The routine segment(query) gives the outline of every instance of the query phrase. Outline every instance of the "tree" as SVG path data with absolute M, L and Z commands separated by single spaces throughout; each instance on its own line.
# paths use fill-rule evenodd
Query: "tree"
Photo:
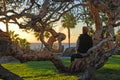
M 69 49 L 70 47 L 70 28 L 75 28 L 75 26 L 77 23 L 76 19 L 72 13 L 67 13 L 63 16 L 63 20 L 60 22 L 62 22 L 62 26 L 65 28 L 67 28 L 68 32 L 68 39 Z
M 120 24 L 120 11 L 120 7 L 119 9 L 120 1 L 118 0 L 76 0 L 73 2 L 55 2 L 51 0 L 7 0 L 6 3 L 8 7 L 7 6 L 7 11 L 4 11 L 2 7 L 0 13 L 0 21 L 5 22 L 6 18 L 10 22 L 15 23 L 21 28 L 26 29 L 32 29 L 37 32 L 40 32 L 40 39 L 45 46 L 46 46 L 46 50 L 42 52 L 37 52 L 30 50 L 22 50 L 18 45 L 11 41 L 11 40 L 7 34 L 1 31 L 0 35 L 3 39 L 0 39 L 1 44 L 5 44 L 9 46 L 5 46 L 4 47 L 9 50 L 5 51 L 0 51 L 0 56 L 10 55 L 18 59 L 22 62 L 33 61 L 38 61 L 47 60 L 51 61 L 56 68 L 59 72 L 68 73 L 83 72 L 83 74 L 81 78 L 81 80 L 89 80 L 91 79 L 94 72 L 98 69 L 102 67 L 107 61 L 109 57 L 116 53 L 120 52 L 117 46 L 117 45 L 113 48 L 112 48 L 107 51 L 106 52 L 102 46 L 103 44 L 112 41 L 112 43 L 115 39 L 114 34 L 114 29 L 112 28 L 119 26 Z M 93 18 L 95 26 L 95 31 L 93 36 L 94 38 L 94 46 L 90 49 L 88 51 L 80 60 L 77 60 L 72 63 L 68 66 L 66 67 L 62 62 L 56 55 L 52 54 L 53 52 L 57 52 L 61 51 L 62 47 L 61 48 L 62 41 L 67 37 L 62 33 L 58 33 L 54 30 L 52 28 L 48 28 L 48 25 L 59 20 L 63 15 L 73 9 L 75 14 L 73 14 L 80 17 L 84 14 L 81 13 L 81 7 L 85 6 L 83 7 L 87 6 L 89 11 L 89 15 L 87 15 L 92 17 L 90 18 Z M 22 80 L 20 77 L 10 72 L 1 66 L 0 67 L 0 77 L 6 80 L 11 80 L 9 79 L 16 80 Z M 107 38 L 103 39 L 101 38 L 103 30 L 103 25 L 101 21 L 100 13 L 104 13 L 107 18 L 108 27 L 107 31 L 111 34 L 112 34 L 112 37 Z M 47 43 L 44 39 L 44 33 L 45 31 L 49 32 L 53 36 L 49 37 Z M 55 41 L 58 41 L 59 46 L 58 50 L 53 50 L 52 46 Z M 21 18 L 24 21 L 20 22 Z M 1 46 L 0 50 L 4 46 Z M 6 75 L 6 74 L 10 74 L 11 75 Z M 9 15 L 7 14 L 10 13 Z
M 15 32 L 13 31 L 9 31 L 9 35 L 12 41 L 17 43 L 22 49 L 30 49 L 30 43 L 26 41 L 28 40 L 24 39 L 23 39 L 19 37 L 19 34 L 15 34 Z
M 6 2 L 7 1 L 3 0 L 4 10 L 4 12 L 8 11 L 6 9 Z M 8 20 L 6 18 L 6 32 L 9 32 L 8 24 Z
M 35 37 L 39 42 L 40 40 L 39 35 L 41 34 L 38 32 L 34 32 Z M 51 35 L 47 32 L 46 31 L 44 37 L 47 38 L 51 37 L 49 36 Z M 42 42 L 41 45 L 40 51 L 42 51 L 44 45 L 43 44 Z

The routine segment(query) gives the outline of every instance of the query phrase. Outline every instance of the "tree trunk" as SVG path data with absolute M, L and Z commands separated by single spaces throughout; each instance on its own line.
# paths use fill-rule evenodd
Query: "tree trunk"
M 92 80 L 93 75 L 95 70 L 95 67 L 91 66 L 87 69 L 86 70 L 80 80 Z
M 68 28 L 68 46 L 70 49 L 70 28 L 68 26 L 67 30 Z
M 43 50 L 43 43 L 41 42 L 40 52 L 41 51 Z
M 94 45 L 98 44 L 101 39 L 102 29 L 102 25 L 99 14 L 99 10 L 91 3 L 89 1 L 90 5 L 89 7 L 90 7 L 91 16 L 92 14 L 95 24 L 95 28 L 96 30 L 93 37 L 94 37 L 93 40 Z
M 0 65 L 0 78 L 1 78 L 5 80 L 24 80 L 21 78 L 17 75 L 11 72 Z

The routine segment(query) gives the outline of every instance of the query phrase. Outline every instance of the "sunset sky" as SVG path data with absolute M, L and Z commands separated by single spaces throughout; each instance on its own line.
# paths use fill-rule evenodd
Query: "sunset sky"
M 15 31 L 15 32 L 17 35 L 18 33 L 20 38 L 24 38 L 27 39 L 28 42 L 33 43 L 39 43 L 39 41 L 37 41 L 33 34 L 33 32 L 29 33 L 24 32 L 21 28 L 20 30 L 19 27 L 17 25 L 13 24 L 9 24 L 9 30 L 14 31 Z M 76 25 L 76 28 L 72 29 L 71 30 L 71 43 L 75 43 L 79 35 L 80 33 L 81 35 L 81 32 L 82 24 L 80 24 Z M 60 23 L 60 22 L 54 25 L 57 26 L 53 28 L 58 32 L 61 32 L 66 34 L 66 37 L 67 35 L 67 29 L 63 28 Z M 6 31 L 6 26 L 2 23 L 0 21 L 0 29 L 3 29 L 1 30 Z M 68 38 L 67 36 L 66 38 L 63 42 L 65 43 L 68 42 Z

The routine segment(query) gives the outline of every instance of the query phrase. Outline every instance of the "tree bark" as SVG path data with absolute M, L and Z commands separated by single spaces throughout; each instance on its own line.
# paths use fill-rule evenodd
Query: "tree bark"
M 68 28 L 68 46 L 70 49 L 70 28 L 68 26 L 67 30 Z
M 99 10 L 94 6 L 94 4 L 89 2 L 90 4 L 89 8 L 90 7 L 91 16 L 92 14 L 95 24 L 95 29 L 96 29 L 94 34 L 93 37 L 93 41 L 94 45 L 98 44 L 101 39 L 102 29 L 102 25 L 99 14 Z
M 66 37 L 66 35 L 62 33 L 58 33 L 54 30 L 51 28 L 47 29 L 49 28 L 46 29 L 41 31 L 40 38 L 41 41 L 49 51 L 58 53 L 59 52 L 63 51 L 62 42 Z M 50 32 L 52 36 L 50 37 L 49 38 L 47 42 L 45 42 L 44 37 L 43 35 L 45 31 L 46 31 Z M 55 42 L 58 41 L 59 48 L 56 50 L 52 48 L 54 42 Z
M 0 78 L 4 79 L 5 80 L 24 80 L 22 78 L 15 74 L 6 69 L 0 65 Z

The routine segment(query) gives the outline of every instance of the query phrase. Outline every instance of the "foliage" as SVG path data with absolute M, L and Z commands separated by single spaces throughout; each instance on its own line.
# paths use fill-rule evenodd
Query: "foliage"
M 34 32 L 34 35 L 38 42 L 40 40 L 39 35 L 40 37 L 40 33 L 38 32 Z
M 25 40 L 27 39 L 23 39 L 19 37 L 19 34 L 15 34 L 15 31 L 9 31 L 10 39 L 11 37 L 12 41 L 16 42 L 21 48 L 26 49 L 30 49 L 30 43 Z
M 20 39 L 18 44 L 19 44 L 21 48 L 26 49 L 30 49 L 30 43 L 26 41 L 28 40 L 24 39 Z
M 15 34 L 15 31 L 9 31 L 9 33 L 11 40 L 17 42 L 15 43 L 19 43 L 20 37 L 19 39 L 19 34 Z
M 68 32 L 68 39 L 69 49 L 70 47 L 70 30 L 71 28 L 75 28 L 76 23 L 77 25 L 77 20 L 76 19 L 72 13 L 65 13 L 67 14 L 63 15 L 63 18 L 61 22 L 62 22 L 62 27 L 67 28 Z
M 75 28 L 75 26 L 77 23 L 76 19 L 72 13 L 65 13 L 67 14 L 63 15 L 63 18 L 61 22 L 62 22 L 62 26 L 65 28 Z
M 92 15 L 91 15 L 88 7 L 83 7 L 83 9 L 81 11 L 83 15 L 80 17 L 81 21 L 87 25 L 85 26 L 89 26 L 87 27 L 92 28 L 93 23 L 94 25 L 94 19 L 93 21 Z
M 40 32 L 34 32 L 35 37 L 39 42 L 40 38 Z M 49 32 L 45 32 L 44 36 L 45 38 L 49 38 L 50 37 L 50 33 Z
M 117 32 L 116 37 L 116 43 L 120 48 L 120 28 Z

